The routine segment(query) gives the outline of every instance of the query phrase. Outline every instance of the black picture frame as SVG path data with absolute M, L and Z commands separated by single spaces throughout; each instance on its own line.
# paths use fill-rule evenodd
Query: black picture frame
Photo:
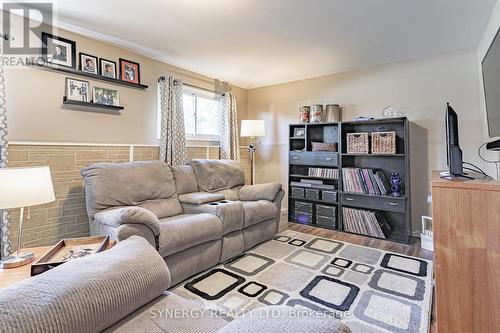
M 84 72 L 87 73 L 98 75 L 99 73 L 99 68 L 98 57 L 88 54 L 81 52 L 79 54 L 79 70 Z M 95 67 L 95 71 L 93 72 L 87 71 L 84 69 L 84 65 L 82 61 L 82 56 L 84 56 L 88 58 L 92 58 L 94 59 Z
M 83 102 L 89 102 L 91 101 L 90 96 L 90 85 L 89 81 L 72 78 L 67 77 L 65 80 L 65 92 L 66 98 L 67 100 Z M 82 85 L 79 89 L 77 88 L 78 92 L 86 95 L 83 95 L 79 98 L 73 98 L 71 93 L 70 82 L 78 82 L 78 83 L 86 85 L 86 89 L 82 92 Z
M 42 57 L 45 61 L 48 64 L 65 67 L 76 69 L 77 62 L 76 59 L 76 42 L 62 37 L 56 36 L 46 32 L 42 32 Z M 66 59 L 71 58 L 71 65 L 64 64 L 62 60 L 57 59 L 54 63 L 54 59 L 50 57 L 48 53 L 49 39 L 55 40 L 71 45 L 71 55 L 65 54 Z
M 140 76 L 140 64 L 136 62 L 128 60 L 121 58 L 119 58 L 119 79 L 123 81 L 131 83 L 139 84 L 141 83 Z M 131 80 L 126 78 L 125 76 L 124 65 L 127 64 L 136 65 L 137 69 L 136 73 L 137 79 Z
M 103 76 L 104 77 L 118 79 L 117 74 L 117 65 L 115 61 L 110 60 L 102 58 L 99 58 L 99 75 Z M 110 63 L 111 63 L 115 66 L 113 68 L 114 70 L 113 77 L 112 77 L 105 75 L 104 74 L 104 69 L 103 62 Z

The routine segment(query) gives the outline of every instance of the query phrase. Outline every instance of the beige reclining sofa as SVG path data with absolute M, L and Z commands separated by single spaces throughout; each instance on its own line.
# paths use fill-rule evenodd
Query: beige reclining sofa
M 157 249 L 169 268 L 173 285 L 213 266 L 237 256 L 247 249 L 274 237 L 278 230 L 281 205 L 284 193 L 281 183 L 274 183 L 251 185 L 244 185 L 245 179 L 243 170 L 237 162 L 228 160 L 194 160 L 186 165 L 172 167 L 161 161 L 118 163 L 98 163 L 84 167 L 81 172 L 85 182 L 86 203 L 92 235 L 109 235 L 113 239 L 120 241 L 134 235 L 141 236 Z

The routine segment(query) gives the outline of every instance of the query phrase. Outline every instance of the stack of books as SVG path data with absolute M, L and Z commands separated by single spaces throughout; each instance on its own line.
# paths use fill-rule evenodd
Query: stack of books
M 342 168 L 343 182 L 343 190 L 346 192 L 359 193 L 375 195 L 387 195 L 391 193 L 391 188 L 387 179 L 381 170 L 373 169 L 349 168 Z
M 343 207 L 344 230 L 351 232 L 385 239 L 391 233 L 391 227 L 381 212 L 356 209 Z
M 319 180 L 302 179 L 298 182 L 293 181 L 290 183 L 292 187 L 293 186 L 309 188 L 323 189 L 328 190 L 335 190 L 335 185 L 323 184 L 323 181 Z
M 325 178 L 338 179 L 338 169 L 317 168 L 316 168 L 309 168 L 308 175 L 308 176 Z

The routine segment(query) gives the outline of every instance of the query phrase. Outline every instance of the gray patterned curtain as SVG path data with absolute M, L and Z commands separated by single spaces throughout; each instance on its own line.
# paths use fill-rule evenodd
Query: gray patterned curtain
M 221 102 L 221 106 L 222 108 L 220 126 L 220 158 L 225 159 L 240 160 L 239 149 L 239 134 L 238 125 L 237 102 L 237 97 L 232 93 L 228 92 L 223 95 Z
M 187 163 L 187 154 L 185 136 L 184 118 L 182 96 L 182 81 L 169 76 L 170 77 L 160 77 L 158 81 L 159 83 L 159 104 L 161 115 L 160 157 L 160 159 L 170 165 L 181 165 Z
M 6 102 L 5 87 L 5 82 L 2 62 L 0 62 L 0 168 L 7 167 L 7 156 L 8 140 L 7 133 L 8 135 Z M 0 210 L 0 258 L 10 255 L 11 251 L 10 226 L 9 212 L 6 210 Z

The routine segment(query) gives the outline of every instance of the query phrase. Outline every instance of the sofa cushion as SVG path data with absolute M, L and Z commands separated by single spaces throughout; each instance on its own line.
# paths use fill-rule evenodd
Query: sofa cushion
M 140 206 L 151 211 L 159 218 L 168 217 L 182 213 L 182 208 L 177 198 L 176 188 L 172 172 L 166 163 L 159 161 L 142 161 L 140 162 L 118 163 L 98 163 L 87 166 L 81 170 L 81 174 L 84 178 L 88 214 L 92 219 L 96 212 L 113 207 L 130 206 Z
M 239 192 L 239 196 L 240 200 L 247 201 L 260 200 L 264 200 L 273 201 L 276 197 L 277 194 L 282 187 L 281 183 L 273 182 L 275 183 L 270 183 L 250 185 L 246 185 L 241 188 Z
M 237 161 L 231 160 L 193 160 L 189 163 L 193 168 L 199 188 L 207 192 L 214 192 L 226 189 L 229 189 L 239 185 L 243 185 L 245 181 L 244 173 L 242 168 Z
M 220 190 L 212 193 L 215 193 L 224 195 L 225 199 L 228 200 L 236 201 L 239 200 L 239 191 L 241 187 L 242 186 L 238 186 L 228 189 Z
M 242 201 L 244 212 L 244 226 L 247 227 L 269 219 L 276 218 L 278 213 L 277 208 L 273 203 L 266 200 L 260 200 L 256 201 Z
M 193 169 L 191 165 L 179 165 L 177 166 L 171 166 L 172 171 L 176 185 L 177 191 L 179 195 L 198 191 L 198 186 L 195 175 Z
M 102 331 L 161 295 L 170 285 L 170 273 L 163 259 L 147 241 L 140 237 L 134 236 L 101 253 L 67 262 L 53 269 L 4 289 L 0 293 L 0 332 L 97 332 Z
M 222 194 L 203 192 L 196 192 L 192 193 L 189 193 L 180 195 L 178 200 L 182 203 L 196 205 L 200 205 L 212 202 L 223 200 L 225 199 L 225 196 Z
M 208 241 L 220 239 L 222 236 L 222 223 L 216 216 L 206 213 L 200 214 L 183 214 L 168 218 L 160 219 L 159 253 L 164 257 L 168 256 L 172 254 L 203 243 Z

